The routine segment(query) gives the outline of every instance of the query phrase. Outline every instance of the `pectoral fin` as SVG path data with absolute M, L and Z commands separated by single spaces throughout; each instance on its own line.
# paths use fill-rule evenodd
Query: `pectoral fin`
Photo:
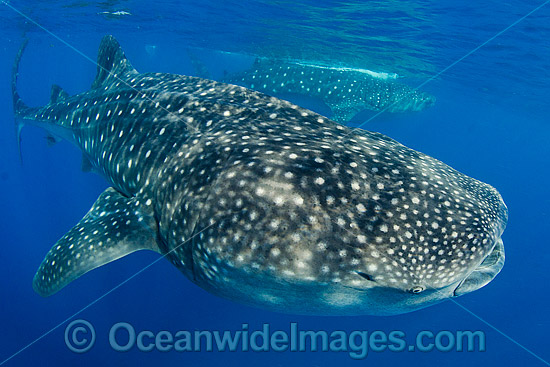
M 138 250 L 146 249 L 158 251 L 157 238 L 157 224 L 151 209 L 136 198 L 127 198 L 113 188 L 109 188 L 103 192 L 83 219 L 59 240 L 51 249 L 40 266 L 33 280 L 33 289 L 42 296 L 49 296 L 57 292 L 69 283 L 87 272 Z

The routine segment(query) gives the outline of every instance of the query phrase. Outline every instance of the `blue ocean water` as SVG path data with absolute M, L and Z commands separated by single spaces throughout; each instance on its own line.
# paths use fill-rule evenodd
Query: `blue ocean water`
M 95 3 L 63 0 L 55 2 L 13 1 L 9 5 L 25 15 L 27 19 L 0 2 L 0 109 L 2 116 L 0 127 L 0 173 L 2 253 L 0 257 L 0 363 L 20 351 L 5 366 L 114 365 L 216 365 L 321 366 L 370 364 L 387 366 L 544 365 L 550 358 L 547 330 L 550 326 L 548 284 L 550 201 L 547 191 L 549 173 L 550 102 L 550 4 L 542 7 L 494 39 L 490 39 L 539 6 L 543 1 L 457 3 L 449 1 L 240 1 L 114 1 Z M 509 208 L 509 224 L 503 236 L 507 261 L 501 273 L 486 287 L 457 299 L 458 304 L 447 302 L 411 313 L 388 317 L 324 317 L 285 315 L 252 308 L 218 298 L 195 286 L 167 261 L 161 261 L 133 276 L 158 258 L 155 253 L 139 252 L 87 274 L 50 298 L 42 298 L 32 291 L 32 277 L 50 246 L 82 217 L 107 185 L 101 177 L 80 171 L 80 152 L 63 142 L 49 148 L 44 131 L 31 127 L 24 129 L 21 165 L 14 135 L 10 82 L 11 65 L 24 35 L 31 40 L 21 66 L 20 93 L 28 105 L 42 105 L 48 102 L 51 84 L 58 83 L 71 94 L 89 89 L 97 67 L 82 55 L 95 59 L 101 36 L 114 34 L 137 70 L 191 74 L 195 72 L 187 54 L 189 49 L 220 57 L 207 63 L 213 74 L 221 75 L 225 68 L 239 68 L 252 56 L 285 58 L 396 73 L 410 86 L 420 85 L 438 98 L 434 107 L 418 113 L 381 114 L 362 127 L 383 133 L 406 145 L 437 158 L 464 173 L 497 187 Z M 304 330 L 333 330 L 403 331 L 411 341 L 421 331 L 482 330 L 486 339 L 486 351 L 371 352 L 358 362 L 345 352 L 207 352 L 113 351 L 108 342 L 109 329 L 118 322 L 129 322 L 138 330 L 241 330 L 244 323 L 255 331 L 268 322 L 272 330 L 288 330 L 294 321 Z M 97 339 L 93 349 L 80 355 L 69 350 L 64 341 L 65 327 L 71 319 L 86 319 L 95 327 Z M 309 108 L 324 110 L 320 101 L 303 100 Z M 356 123 L 373 115 L 360 115 Z M 119 10 L 129 14 L 112 15 Z

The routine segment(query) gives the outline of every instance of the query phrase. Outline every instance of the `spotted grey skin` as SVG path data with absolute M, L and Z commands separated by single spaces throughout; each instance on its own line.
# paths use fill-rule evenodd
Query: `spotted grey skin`
M 331 118 L 335 121 L 343 123 L 352 119 L 357 113 L 366 109 L 371 110 L 393 112 L 420 111 L 435 104 L 435 97 L 427 93 L 418 91 L 404 84 L 379 78 L 358 70 L 317 66 L 257 58 L 252 68 L 246 71 L 227 76 L 223 82 L 239 85 L 272 95 L 283 93 L 289 93 L 305 95 L 318 98 L 324 101 L 332 111 Z
M 19 124 L 28 121 L 70 141 L 82 150 L 86 163 L 112 183 L 82 220 L 53 246 L 35 275 L 33 286 L 40 295 L 49 296 L 88 271 L 140 249 L 151 249 L 165 256 L 193 282 L 218 296 L 281 312 L 331 315 L 358 314 L 386 315 L 407 312 L 480 288 L 497 274 L 505 261 L 501 237 L 507 218 L 507 210 L 498 192 L 492 187 L 464 175 L 437 160 L 406 147 L 381 134 L 347 128 L 293 104 L 241 87 L 188 76 L 154 73 L 140 74 L 131 66 L 114 38 L 106 35 L 99 48 L 98 73 L 91 90 L 71 97 L 54 85 L 50 104 L 36 108 L 26 107 L 16 91 L 18 56 L 13 77 L 14 105 Z

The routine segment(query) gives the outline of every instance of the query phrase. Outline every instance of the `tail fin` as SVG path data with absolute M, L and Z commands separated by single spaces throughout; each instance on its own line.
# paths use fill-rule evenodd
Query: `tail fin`
M 24 111 L 30 109 L 22 100 L 17 90 L 17 83 L 19 71 L 19 67 L 22 56 L 26 47 L 28 43 L 28 39 L 25 39 L 22 44 L 16 56 L 13 67 L 12 72 L 12 92 L 14 113 L 16 118 L 15 121 L 15 129 L 18 148 L 20 159 L 22 162 L 21 143 L 21 131 L 23 124 L 19 122 L 18 118 Z
M 108 35 L 103 37 L 99 47 L 97 65 L 97 74 L 92 86 L 94 89 L 103 87 L 109 84 L 113 79 L 117 80 L 130 74 L 137 73 L 126 57 L 118 41 L 112 35 Z
M 21 110 L 28 108 L 24 103 L 21 98 L 17 91 L 17 83 L 19 71 L 19 67 L 22 56 L 26 47 L 28 43 L 28 39 L 25 39 L 22 44 L 19 50 L 15 59 L 12 71 L 12 90 L 14 110 L 17 115 Z

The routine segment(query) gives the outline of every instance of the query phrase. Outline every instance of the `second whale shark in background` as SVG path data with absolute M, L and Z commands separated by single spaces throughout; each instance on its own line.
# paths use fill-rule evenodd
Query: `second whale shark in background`
M 355 115 L 364 110 L 382 111 L 393 112 L 420 111 L 431 106 L 435 103 L 435 97 L 425 92 L 418 91 L 408 85 L 391 80 L 395 74 L 377 73 L 367 70 L 316 65 L 297 62 L 275 60 L 257 57 L 252 68 L 242 72 L 227 75 L 221 81 L 242 86 L 272 95 L 287 93 L 305 95 L 318 98 L 325 102 L 332 112 L 331 119 L 341 123 L 349 122 Z
M 33 108 L 24 104 L 16 89 L 20 52 L 14 68 L 12 85 L 17 127 L 28 121 L 75 144 L 94 171 L 103 175 L 111 185 L 97 200 L 90 211 L 52 247 L 36 273 L 33 286 L 40 295 L 50 296 L 86 272 L 138 250 L 149 249 L 164 256 L 193 282 L 216 295 L 263 308 L 292 313 L 341 315 L 361 314 L 384 315 L 408 312 L 481 288 L 496 276 L 504 264 L 504 249 L 501 237 L 507 221 L 507 208 L 496 189 L 459 172 L 436 159 L 406 147 L 382 134 L 349 128 L 296 105 L 247 88 L 189 76 L 160 73 L 140 73 L 133 68 L 113 36 L 106 36 L 100 45 L 96 78 L 90 90 L 71 96 L 55 85 L 48 105 Z

